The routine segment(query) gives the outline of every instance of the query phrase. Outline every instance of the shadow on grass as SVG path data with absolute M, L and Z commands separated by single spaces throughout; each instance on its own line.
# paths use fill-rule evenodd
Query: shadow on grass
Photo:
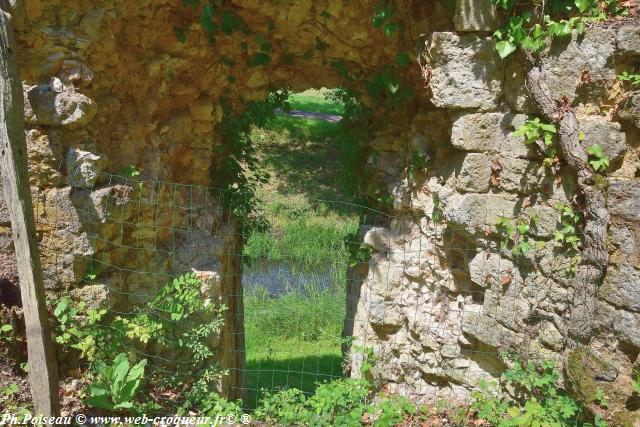
M 335 200 L 341 198 L 341 168 L 339 155 L 340 149 L 336 140 L 336 136 L 340 129 L 340 125 L 336 123 L 292 117 L 284 115 L 278 115 L 267 124 L 264 129 L 267 133 L 262 135 L 258 144 L 258 149 L 264 163 L 273 174 L 277 174 L 277 192 L 283 194 L 303 194 L 312 199 L 320 199 Z
M 247 360 L 245 374 L 245 386 L 247 390 L 247 400 L 244 404 L 250 409 L 254 409 L 263 397 L 265 392 L 276 392 L 283 389 L 295 388 L 312 395 L 318 384 L 343 377 L 342 368 L 342 358 L 336 355 L 323 355 L 321 356 L 311 356 L 276 360 L 259 358 Z

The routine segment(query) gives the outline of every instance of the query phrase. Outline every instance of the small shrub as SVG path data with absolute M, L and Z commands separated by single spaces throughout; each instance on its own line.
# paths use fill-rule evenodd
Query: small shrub
M 111 366 L 107 365 L 104 361 L 100 360 L 95 363 L 96 380 L 87 388 L 88 396 L 86 400 L 88 405 L 97 408 L 111 410 L 133 409 L 136 402 L 136 396 L 142 380 L 146 363 L 146 359 L 142 360 L 132 367 L 130 367 L 129 360 L 125 353 L 120 353 L 114 360 Z
M 472 409 L 476 411 L 479 417 L 498 427 L 533 426 L 566 426 L 575 425 L 579 407 L 574 400 L 560 392 L 557 387 L 558 375 L 554 370 L 553 362 L 543 362 L 541 366 L 537 366 L 531 363 L 523 364 L 518 360 L 514 360 L 512 368 L 506 371 L 502 377 L 502 388 L 495 383 L 480 382 L 479 390 L 472 392 L 473 400 Z

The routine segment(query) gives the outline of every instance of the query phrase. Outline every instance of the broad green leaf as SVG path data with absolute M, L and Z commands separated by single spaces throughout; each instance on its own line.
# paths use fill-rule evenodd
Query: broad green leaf
M 409 64 L 410 60 L 410 56 L 409 53 L 405 52 L 398 52 L 396 56 L 396 61 L 401 67 L 405 67 Z
M 500 57 L 504 59 L 516 50 L 516 47 L 512 42 L 503 40 L 496 43 L 496 50 L 497 50 Z

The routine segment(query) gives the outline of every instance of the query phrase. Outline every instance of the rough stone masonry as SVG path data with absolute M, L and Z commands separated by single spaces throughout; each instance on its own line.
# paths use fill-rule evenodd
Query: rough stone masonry
M 442 398 L 464 401 L 481 379 L 498 378 L 508 363 L 502 353 L 512 351 L 529 360 L 554 360 L 570 393 L 589 403 L 598 387 L 606 390 L 621 426 L 638 416 L 638 407 L 626 404 L 632 396 L 631 378 L 640 350 L 640 127 L 639 92 L 628 94 L 615 75 L 640 64 L 640 25 L 631 19 L 616 26 L 594 25 L 583 34 L 554 41 L 544 55 L 545 80 L 554 94 L 566 97 L 578 116 L 586 145 L 600 144 L 612 163 L 604 177 L 611 220 L 608 231 L 609 260 L 602 283 L 577 283 L 566 271 L 573 259 L 553 241 L 559 225 L 555 204 L 576 204 L 575 175 L 564 165 L 554 172 L 543 166 L 541 154 L 511 133 L 537 112 L 524 87 L 525 70 L 517 58 L 499 59 L 491 35 L 501 21 L 489 0 L 403 2 L 398 5 L 398 18 L 406 31 L 391 41 L 370 24 L 376 2 L 319 1 L 263 2 L 255 0 L 229 2 L 248 27 L 266 35 L 271 45 L 271 64 L 249 68 L 245 62 L 257 49 L 253 35 L 233 33 L 209 45 L 190 9 L 177 0 L 112 1 L 32 0 L 16 3 L 14 14 L 24 86 L 31 183 L 40 226 L 42 255 L 49 292 L 66 292 L 97 305 L 126 307 L 143 301 L 165 277 L 195 269 L 207 280 L 206 297 L 219 299 L 230 307 L 220 346 L 222 365 L 230 369 L 226 392 L 237 397 L 242 386 L 241 296 L 237 255 L 241 243 L 232 220 L 203 188 L 216 185 L 216 172 L 227 156 L 222 135 L 223 99 L 239 111 L 247 101 L 263 98 L 270 89 L 287 86 L 299 88 L 361 84 L 346 80 L 335 64 L 345 64 L 367 77 L 391 62 L 399 50 L 413 51 L 420 60 L 408 74 L 419 96 L 408 105 L 392 113 L 388 125 L 368 143 L 375 187 L 393 196 L 393 220 L 363 231 L 363 241 L 376 249 L 368 265 L 353 270 L 347 324 L 358 346 L 372 347 L 377 359 L 372 375 L 391 390 L 424 402 Z M 537 249 L 521 257 L 502 247 L 496 223 L 500 217 L 525 218 L 535 213 L 538 222 L 531 233 Z M 578 340 L 567 331 L 577 302 L 591 308 L 587 339 Z M 129 164 L 137 166 L 145 180 L 157 183 L 139 192 L 133 184 L 111 178 Z M 412 152 L 433 156 L 433 163 L 411 180 L 405 170 Z M 12 254 L 6 213 L 0 203 L 0 250 L 5 260 Z M 583 286 L 594 289 L 592 301 L 575 301 Z M 356 376 L 363 355 L 351 352 L 351 373 Z M 160 231 L 168 227 L 187 229 L 182 235 Z M 90 272 L 98 277 L 90 286 L 82 279 Z M 186 30 L 187 42 L 178 39 L 175 28 Z M 185 207 L 177 217 L 167 205 Z M 364 96 L 376 115 L 383 112 Z

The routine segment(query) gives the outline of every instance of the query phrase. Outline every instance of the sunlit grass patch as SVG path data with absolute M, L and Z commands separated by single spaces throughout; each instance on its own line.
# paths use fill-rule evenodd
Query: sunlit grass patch
M 298 110 L 312 112 L 316 112 L 328 114 L 340 115 L 344 114 L 344 105 L 341 103 L 327 98 L 326 96 L 330 90 L 323 88 L 321 89 L 309 89 L 303 92 L 293 94 L 289 96 L 288 100 L 293 110 Z

